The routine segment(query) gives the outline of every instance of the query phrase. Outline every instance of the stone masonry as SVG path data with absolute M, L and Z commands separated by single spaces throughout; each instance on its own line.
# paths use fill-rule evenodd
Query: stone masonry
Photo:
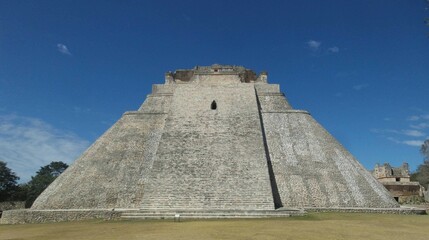
M 239 66 L 213 65 L 165 73 L 165 84 L 156 84 L 138 111 L 127 112 L 38 197 L 30 211 L 53 210 L 89 209 L 93 210 L 116 209 L 155 211 L 182 211 L 191 210 L 266 211 L 288 208 L 394 208 L 399 206 L 383 186 L 307 112 L 292 108 L 277 84 L 268 84 L 266 72 L 257 75 L 252 71 Z
M 409 167 L 407 163 L 404 162 L 401 167 L 393 167 L 389 164 L 385 163 L 382 165 L 377 164 L 372 172 L 373 176 L 389 191 L 391 195 L 395 200 L 401 204 L 406 204 L 410 203 L 412 204 L 424 202 L 425 188 L 417 182 L 410 181 Z

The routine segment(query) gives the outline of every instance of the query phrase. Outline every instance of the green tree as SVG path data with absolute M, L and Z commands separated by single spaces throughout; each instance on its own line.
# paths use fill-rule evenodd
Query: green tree
M 425 140 L 420 149 L 421 154 L 425 157 L 424 158 L 423 164 L 420 164 L 417 169 L 416 172 L 411 175 L 411 180 L 413 181 L 417 181 L 423 186 L 427 189 L 429 188 L 429 139 Z
M 424 161 L 424 163 L 419 165 L 416 171 L 416 172 L 411 175 L 411 180 L 414 181 L 418 181 L 421 185 L 425 187 L 425 189 L 428 189 L 429 185 L 429 163 L 428 161 Z
M 26 203 L 26 207 L 30 207 L 38 196 L 58 177 L 61 173 L 65 171 L 68 166 L 66 163 L 59 161 L 61 162 L 52 162 L 49 164 L 40 168 L 40 170 L 36 172 L 36 175 L 31 178 L 26 187 L 28 189 Z
M 424 161 L 429 161 L 429 139 L 428 139 L 426 140 L 425 140 L 421 147 L 420 151 L 421 153 L 424 157 Z
M 0 201 L 7 201 L 14 200 L 15 194 L 16 193 L 18 189 L 17 180 L 19 180 L 19 178 L 11 169 L 7 167 L 5 162 L 1 161 L 0 162 Z

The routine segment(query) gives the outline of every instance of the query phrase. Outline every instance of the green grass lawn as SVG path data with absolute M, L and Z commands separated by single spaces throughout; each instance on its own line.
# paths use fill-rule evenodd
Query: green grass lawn
M 184 239 L 188 240 L 199 239 L 363 239 L 367 240 L 374 239 L 384 239 L 388 240 L 399 239 L 416 240 L 420 239 L 429 240 L 429 215 L 396 215 L 347 213 L 318 213 L 301 217 L 265 219 L 210 220 L 185 220 L 181 222 L 175 222 L 166 220 L 152 221 L 134 221 L 130 220 L 112 221 L 100 221 L 96 220 L 90 221 L 41 224 L 11 225 L 0 225 L 0 239 L 104 239 Z

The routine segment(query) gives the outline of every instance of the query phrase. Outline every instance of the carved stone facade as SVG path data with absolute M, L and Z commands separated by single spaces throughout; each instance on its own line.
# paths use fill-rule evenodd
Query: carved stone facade
M 395 200 L 402 204 L 409 203 L 424 202 L 424 188 L 417 182 L 410 182 L 409 167 L 407 163 L 403 163 L 401 167 L 393 167 L 386 163 L 382 165 L 376 164 L 373 173 L 374 177 L 378 179 L 390 193 Z
M 53 210 L 67 212 L 67 209 L 120 209 L 140 211 L 146 213 L 215 213 L 222 217 L 226 214 L 275 213 L 285 209 L 307 208 L 334 209 L 395 209 L 399 206 L 386 189 L 338 142 L 306 111 L 293 109 L 280 89 L 279 85 L 267 83 L 267 73 L 256 74 L 251 70 L 238 66 L 215 65 L 165 73 L 165 84 L 154 84 L 151 93 L 137 111 L 127 112 L 38 197 L 30 211 Z M 8 219 L 16 219 L 11 212 Z
M 199 83 L 204 81 L 208 79 L 212 83 L 215 81 L 214 78 L 219 78 L 224 79 L 218 83 L 225 84 L 230 84 L 232 81 L 246 83 L 267 82 L 267 73 L 263 72 L 258 76 L 251 70 L 245 68 L 241 66 L 222 65 L 215 64 L 211 66 L 197 66 L 192 69 L 181 69 L 174 72 L 166 72 L 165 84 L 184 83 Z M 229 76 L 226 78 L 221 78 L 222 75 Z M 236 76 L 232 78 L 231 76 Z

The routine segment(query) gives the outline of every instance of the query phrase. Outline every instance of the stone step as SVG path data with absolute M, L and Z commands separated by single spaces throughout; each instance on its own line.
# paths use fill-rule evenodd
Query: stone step
M 185 219 L 197 219 L 220 218 L 268 218 L 281 217 L 300 216 L 304 215 L 304 211 L 300 209 L 292 209 L 270 210 L 215 210 L 204 210 L 198 209 L 182 210 L 142 209 L 140 210 L 123 212 L 121 215 L 121 218 L 126 219 L 178 219 L 176 218 Z
M 205 207 L 218 208 L 222 209 L 226 207 L 231 208 L 236 208 L 240 206 L 251 209 L 266 208 L 272 209 L 275 205 L 271 203 L 268 204 L 263 202 L 251 201 L 233 201 L 229 200 L 221 201 L 214 201 L 204 204 L 197 201 L 179 200 L 175 200 L 175 204 L 168 204 L 167 202 L 164 204 L 158 204 L 163 201 L 157 199 L 155 200 L 149 200 L 153 203 L 147 203 L 140 205 L 142 209 L 143 208 L 152 208 L 156 207 L 157 208 L 162 207 L 169 208 L 173 207 L 177 209 L 183 208 L 184 209 L 195 207 Z
M 238 215 L 202 215 L 194 216 L 184 215 L 180 215 L 179 219 L 232 219 L 251 218 L 249 219 L 256 218 L 273 218 L 290 217 L 290 215 Z M 131 219 L 148 220 L 152 220 L 171 219 L 178 219 L 174 216 L 176 215 L 168 216 L 149 216 L 143 215 L 145 216 L 121 216 L 122 219 Z
M 130 216 L 151 215 L 177 215 L 175 214 L 184 215 L 214 215 L 295 215 L 302 214 L 299 212 L 263 212 L 259 213 L 253 212 L 179 212 L 181 213 L 175 212 L 128 212 L 126 213 L 122 213 L 121 217 L 122 216 Z
M 242 209 L 178 209 L 158 208 L 149 208 L 151 209 L 146 209 L 130 210 L 126 212 L 150 213 L 202 213 L 206 212 L 217 213 L 275 213 L 288 212 L 293 213 L 300 212 L 304 212 L 304 210 L 303 209 L 295 208 L 283 208 L 274 210 L 260 210 L 248 209 L 250 210 Z

